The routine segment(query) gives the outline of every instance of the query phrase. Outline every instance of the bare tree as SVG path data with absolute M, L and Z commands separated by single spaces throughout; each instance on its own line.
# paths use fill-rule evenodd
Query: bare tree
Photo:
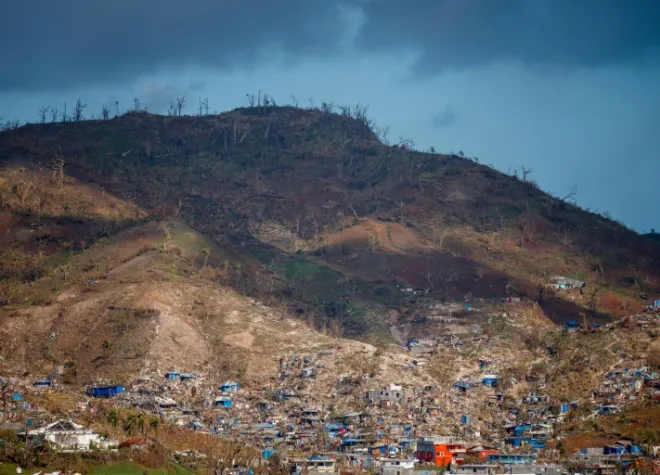
M 170 104 L 168 110 L 168 116 L 175 116 L 176 114 L 176 106 L 174 102 L 175 101 L 170 101 Z
M 2 392 L 3 412 L 3 422 L 6 420 L 8 412 L 8 405 L 10 393 L 12 390 L 12 385 L 10 380 L 4 377 L 0 377 L 0 391 Z
M 136 112 L 140 111 L 140 101 L 138 97 L 134 98 L 134 109 Z
M 180 96 L 182 97 L 177 97 L 176 102 L 176 106 L 178 114 L 180 117 L 182 111 L 185 107 L 187 102 L 185 96 Z
M 254 107 L 255 105 L 255 96 L 252 94 L 247 93 L 246 96 L 248 98 L 248 102 L 250 107 Z
M 73 115 L 73 121 L 77 122 L 83 120 L 84 116 L 83 115 L 84 110 L 87 106 L 87 104 L 83 104 L 80 98 L 76 102 L 76 103 Z
M 51 122 L 57 122 L 57 121 L 59 117 L 59 112 L 57 107 L 51 107 L 50 110 Z
M 64 103 L 64 107 L 63 112 L 61 118 L 62 116 L 62 122 L 65 123 L 66 123 L 68 118 L 67 113 L 67 105 L 65 101 Z
M 299 106 L 299 102 L 295 96 L 293 95 L 290 96 L 292 102 L 292 106 L 296 108 L 300 107 Z
M 388 127 L 384 127 L 380 129 L 380 138 L 382 142 L 386 145 L 389 145 L 389 140 L 390 128 Z
M 367 114 L 368 112 L 368 106 L 362 106 L 358 103 L 354 108 L 354 118 L 360 122 L 364 127 L 371 129 L 374 123 L 369 119 Z
M 44 107 L 41 107 L 39 110 L 39 119 L 41 124 L 44 124 L 46 121 L 47 116 L 50 109 L 49 105 Z
M 30 195 L 34 187 L 34 183 L 26 181 L 21 181 L 17 188 L 17 192 L 21 201 L 21 204 L 24 204 L 27 199 Z
M 268 95 L 269 94 L 264 93 L 262 103 L 263 107 L 275 106 L 275 102 L 272 96 Z
M 108 107 L 104 105 L 102 108 L 102 119 L 104 120 L 108 120 L 109 118 L 110 111 Z
M 574 185 L 569 189 L 569 193 L 563 197 L 561 199 L 562 202 L 566 202 L 568 200 L 573 200 L 574 202 L 574 199 L 577 195 L 577 187 L 578 186 Z
M 203 249 L 202 252 L 205 255 L 204 260 L 202 268 L 203 269 L 206 267 L 208 260 L 210 256 L 211 249 L 210 246 L 208 247 Z
M 321 105 L 321 111 L 325 114 L 331 114 L 334 110 L 335 105 L 332 102 L 328 103 L 324 101 Z
M 115 104 L 116 108 L 116 112 L 115 117 L 118 117 L 118 107 L 119 101 L 117 100 Z
M 522 178 L 523 181 L 528 181 L 528 176 L 534 171 L 530 168 L 526 168 L 523 166 L 521 166 Z
M 405 139 L 402 137 L 400 137 L 400 140 L 398 144 L 398 147 L 404 150 L 413 150 L 414 148 L 414 143 L 412 139 Z
M 53 176 L 57 184 L 58 189 L 62 189 L 65 177 L 64 174 L 65 160 L 60 157 L 47 167 L 53 170 Z

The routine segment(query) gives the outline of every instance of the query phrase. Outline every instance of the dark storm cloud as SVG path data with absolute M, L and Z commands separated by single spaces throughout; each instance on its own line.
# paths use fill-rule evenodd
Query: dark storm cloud
M 451 107 L 447 107 L 442 111 L 437 114 L 433 117 L 432 122 L 433 127 L 437 129 L 441 129 L 446 128 L 450 126 L 456 121 L 457 117 L 457 112 Z
M 660 1 L 656 0 L 374 0 L 365 4 L 365 24 L 358 39 L 358 45 L 363 48 L 379 50 L 409 46 L 421 48 L 422 54 L 418 65 L 421 69 L 433 71 L 458 67 L 477 66 L 501 60 L 521 61 L 530 65 L 598 66 L 633 61 L 653 52 L 657 53 L 660 42 Z
M 340 34 L 336 1 L 284 0 L 100 0 L 11 0 L 4 3 L 0 12 L 0 90 L 67 86 L 133 80 L 137 74 L 154 72 L 160 66 L 179 68 L 190 65 L 228 67 L 252 64 L 263 46 L 279 47 L 291 56 L 320 55 L 333 46 Z
M 286 60 L 325 59 L 338 52 L 350 12 L 362 7 L 364 24 L 357 40 L 358 52 L 382 51 L 391 53 L 402 47 L 420 47 L 423 55 L 419 65 L 428 71 L 476 65 L 510 59 L 537 64 L 599 65 L 635 60 L 658 46 L 660 34 L 660 0 L 186 0 L 6 0 L 0 12 L 0 91 L 49 89 L 134 81 L 139 75 L 194 66 L 228 69 L 254 66 L 265 47 L 284 52 Z

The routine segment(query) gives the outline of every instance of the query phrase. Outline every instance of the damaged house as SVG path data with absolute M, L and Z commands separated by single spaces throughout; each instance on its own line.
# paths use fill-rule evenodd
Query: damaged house
M 69 420 L 59 420 L 38 429 L 28 432 L 29 439 L 34 440 L 39 440 L 50 443 L 58 449 L 65 451 L 84 451 L 96 448 L 107 449 L 117 444 L 116 442 L 106 440 L 96 433 L 84 427 Z

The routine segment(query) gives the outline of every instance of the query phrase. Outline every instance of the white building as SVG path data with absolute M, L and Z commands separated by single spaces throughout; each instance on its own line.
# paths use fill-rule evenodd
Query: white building
M 335 473 L 335 468 L 336 460 L 330 458 L 324 457 L 314 457 L 310 459 L 307 465 L 307 474 L 312 475 L 327 473 Z
M 29 438 L 39 438 L 50 443 L 60 450 L 67 451 L 84 451 L 96 448 L 105 449 L 117 445 L 117 441 L 109 441 L 104 439 L 98 434 L 82 426 L 71 421 L 64 420 L 60 420 L 38 429 L 28 432 Z
M 381 465 L 380 473 L 383 475 L 404 475 L 413 474 L 414 471 L 415 461 L 414 459 L 380 459 Z

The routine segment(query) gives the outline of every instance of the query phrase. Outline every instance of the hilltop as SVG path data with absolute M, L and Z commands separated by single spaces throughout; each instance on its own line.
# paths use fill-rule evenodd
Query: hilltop
M 41 274 L 34 262 L 35 244 L 20 241 L 18 231 L 37 217 L 41 224 L 39 256 L 76 252 L 99 236 L 149 216 L 176 217 L 221 248 L 230 250 L 242 276 L 231 284 L 246 295 L 285 304 L 304 317 L 310 316 L 324 327 L 339 324 L 346 335 L 386 335 L 389 322 L 381 318 L 388 308 L 397 310 L 403 323 L 419 317 L 419 308 L 401 290 L 402 286 L 417 289 L 426 297 L 442 300 L 517 296 L 538 301 L 549 318 L 560 323 L 569 319 L 604 321 L 641 308 L 658 292 L 660 247 L 653 237 L 639 235 L 615 222 L 542 192 L 533 182 L 510 176 L 461 156 L 411 151 L 406 144 L 391 146 L 380 141 L 363 109 L 345 109 L 343 114 L 289 107 L 252 107 L 212 116 L 175 118 L 134 112 L 108 121 L 85 121 L 63 124 L 32 124 L 0 135 L 2 214 L 15 262 L 5 272 L 18 281 L 32 280 Z M 556 274 L 588 282 L 583 292 L 554 293 L 546 288 Z M 62 242 L 62 235 L 76 235 L 72 242 Z M 15 266 L 18 259 L 32 262 Z

